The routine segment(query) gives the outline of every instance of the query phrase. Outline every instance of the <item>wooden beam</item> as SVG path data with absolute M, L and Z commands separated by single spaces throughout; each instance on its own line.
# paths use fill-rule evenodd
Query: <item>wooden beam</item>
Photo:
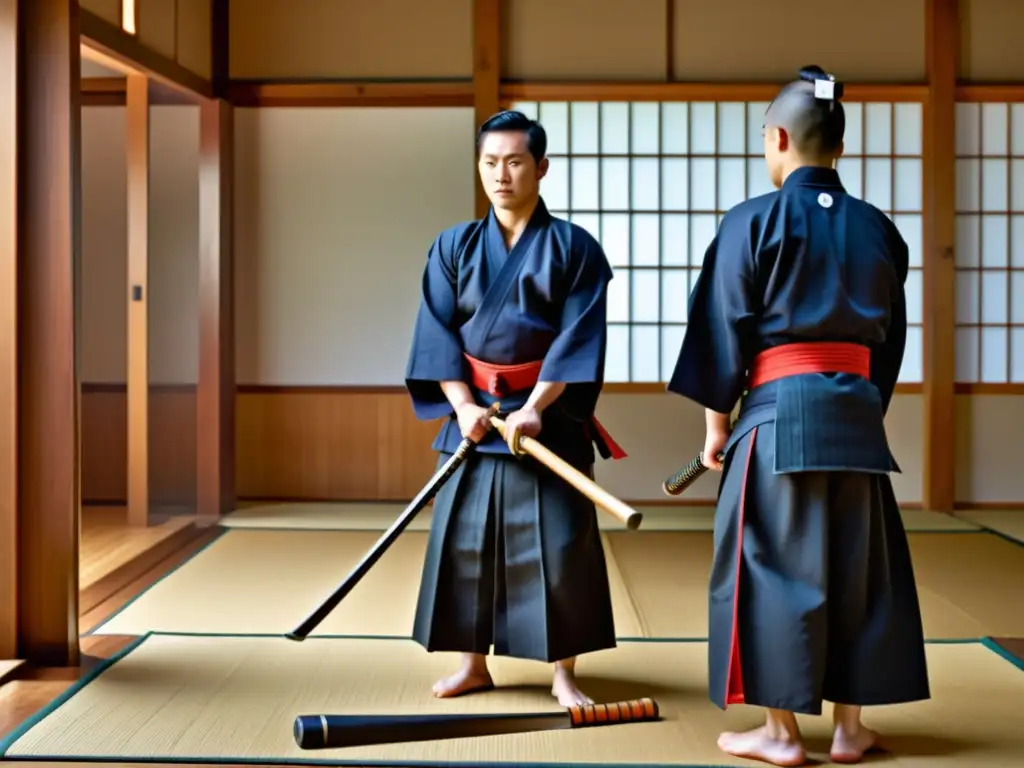
M 107 77 L 85 78 L 81 79 L 81 106 L 127 106 L 127 77 L 121 77 Z M 148 80 L 149 101 L 151 105 L 193 105 L 194 101 L 180 92 L 153 80 Z
M 467 107 L 473 105 L 473 85 L 470 81 L 362 82 L 294 82 L 232 81 L 228 87 L 228 99 L 234 107 L 355 107 L 364 106 L 397 107 L 419 106 L 428 107 Z
M 1019 103 L 1024 102 L 1024 83 L 959 83 L 956 88 L 956 101 L 967 103 L 983 103 L 988 102 Z
M 149 328 L 148 259 L 150 192 L 150 107 L 148 95 L 148 78 L 140 74 L 130 74 L 127 79 L 126 137 L 127 197 L 127 278 L 126 286 L 127 332 L 127 457 L 128 517 L 131 525 L 144 526 L 149 523 L 149 359 L 148 350 Z
M 18 337 L 18 610 L 19 657 L 39 666 L 73 666 L 78 664 L 79 536 L 80 465 L 76 327 L 76 298 L 81 260 L 80 143 L 81 136 L 79 103 L 80 49 L 78 34 L 78 0 L 20 0 L 18 4 L 18 94 L 15 110 L 18 116 Z
M 18 111 L 17 72 L 17 0 L 0 0 L 0 660 L 15 659 L 17 652 L 18 505 L 17 490 L 18 455 L 17 346 L 17 121 Z
M 924 239 L 923 286 L 924 344 L 923 507 L 951 514 L 955 500 L 955 330 L 955 179 L 956 156 L 955 143 L 956 95 L 959 41 L 957 0 L 929 0 L 926 11 L 926 64 L 929 82 L 929 98 L 924 107 L 923 207 Z
M 126 102 L 126 80 L 122 77 L 94 77 L 92 78 L 82 78 L 80 85 L 81 106 L 124 106 Z
M 233 224 L 234 214 L 234 136 L 233 107 L 224 100 L 211 100 L 200 108 L 200 217 L 199 272 L 200 332 L 199 371 L 197 391 L 197 493 L 198 515 L 204 522 L 212 522 L 233 510 L 235 502 L 235 449 L 236 433 Z
M 483 90 L 493 86 L 492 73 L 478 73 L 472 81 L 281 81 L 241 80 L 231 81 L 227 88 L 228 99 L 235 107 L 475 107 L 480 122 L 511 101 L 764 101 L 773 99 L 783 83 L 602 82 L 524 82 L 500 81 L 497 102 Z M 928 86 L 924 84 L 890 84 L 852 83 L 845 86 L 844 101 L 923 102 L 928 99 Z
M 81 42 L 131 68 L 176 89 L 193 98 L 194 103 L 212 96 L 212 85 L 210 81 L 195 74 L 177 62 L 144 46 L 135 36 L 127 33 L 120 26 L 112 24 L 96 14 L 85 9 L 80 9 L 80 24 Z
M 503 103 L 514 101 L 643 101 L 653 102 L 771 101 L 785 83 L 633 82 L 522 82 L 504 81 L 501 85 L 500 96 Z M 898 84 L 848 83 L 844 86 L 844 102 L 924 102 L 928 97 L 928 86 L 924 84 Z
M 500 89 L 501 82 L 501 0 L 473 0 L 474 49 L 473 70 L 473 102 L 476 127 L 480 125 L 501 109 Z M 473 156 L 473 173 L 475 180 L 475 211 L 477 219 L 485 217 L 490 207 L 490 202 L 480 181 L 477 165 L 476 150 L 474 145 Z

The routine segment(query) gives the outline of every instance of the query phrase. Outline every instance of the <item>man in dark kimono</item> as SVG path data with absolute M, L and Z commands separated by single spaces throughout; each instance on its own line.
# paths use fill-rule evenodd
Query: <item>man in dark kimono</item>
M 906 334 L 905 284 L 909 250 L 893 223 L 878 209 L 846 194 L 834 167 L 842 149 L 845 126 L 840 83 L 813 66 L 781 91 L 765 115 L 765 156 L 776 191 L 739 204 L 725 215 L 690 298 L 688 328 L 669 389 L 706 407 L 704 464 L 723 471 L 715 520 L 715 554 L 709 589 L 709 676 L 711 700 L 722 708 L 740 702 L 768 708 L 766 726 L 750 732 L 721 734 L 718 746 L 728 753 L 781 765 L 800 765 L 806 758 L 794 713 L 821 714 L 823 699 L 834 703 L 833 761 L 858 762 L 877 737 L 860 722 L 860 708 L 929 698 L 922 625 L 909 549 L 888 473 L 899 471 L 888 445 L 884 422 L 902 363 Z M 729 415 L 741 400 L 737 422 L 730 428 Z
M 465 436 L 478 441 L 478 447 L 434 498 L 433 517 L 414 626 L 414 638 L 429 651 L 462 652 L 460 669 L 434 686 L 434 695 L 445 698 L 493 686 L 486 662 L 487 652 L 554 663 L 553 695 L 565 706 L 591 701 L 576 687 L 575 656 L 616 646 L 606 565 L 593 502 L 529 456 L 512 454 L 520 435 L 534 437 L 583 473 L 592 474 L 595 442 L 605 457 L 623 455 L 593 417 L 603 380 L 606 342 L 606 294 L 612 271 L 600 245 L 582 228 L 551 216 L 538 193 L 548 166 L 544 128 L 517 112 L 502 112 L 488 120 L 477 134 L 479 174 L 492 206 L 485 219 L 458 224 L 442 232 L 430 249 L 422 281 L 422 294 L 405 381 L 418 418 L 444 420 L 433 446 L 443 463 Z M 485 407 L 499 400 L 507 428 L 505 441 L 484 419 Z

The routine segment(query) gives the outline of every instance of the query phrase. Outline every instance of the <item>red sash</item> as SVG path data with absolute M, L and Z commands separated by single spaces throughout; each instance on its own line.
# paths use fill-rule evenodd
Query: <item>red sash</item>
M 498 365 L 479 360 L 468 355 L 464 355 L 470 366 L 472 382 L 475 387 L 496 397 L 503 397 L 509 393 L 530 389 L 537 384 L 542 366 L 542 361 L 536 361 L 514 365 Z M 612 458 L 617 460 L 627 456 L 623 449 L 618 445 L 595 416 L 591 416 L 590 422 Z
M 786 344 L 767 349 L 758 354 L 749 370 L 748 385 L 750 389 L 785 377 L 810 373 L 851 373 L 870 379 L 870 350 L 863 345 L 844 342 L 811 342 Z

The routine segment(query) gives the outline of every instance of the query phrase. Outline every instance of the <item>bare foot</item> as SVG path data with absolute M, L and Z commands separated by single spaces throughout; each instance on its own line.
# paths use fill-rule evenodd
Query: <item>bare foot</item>
M 780 735 L 777 739 L 771 735 L 766 725 L 750 731 L 737 733 L 727 732 L 720 734 L 717 744 L 722 751 L 733 756 L 753 760 L 757 760 L 779 766 L 802 766 L 806 761 L 806 752 L 800 741 Z
M 481 660 L 464 660 L 463 664 L 457 672 L 436 682 L 433 687 L 434 697 L 443 698 L 454 697 L 476 692 L 493 689 L 494 685 L 485 662 Z
M 592 704 L 593 700 L 581 691 L 576 682 L 574 672 L 568 669 L 556 666 L 552 688 L 552 694 L 564 708 L 581 705 Z
M 842 764 L 853 764 L 861 762 L 865 753 L 874 748 L 877 738 L 877 733 L 861 725 L 856 730 L 848 731 L 840 725 L 836 727 L 830 753 L 831 762 Z

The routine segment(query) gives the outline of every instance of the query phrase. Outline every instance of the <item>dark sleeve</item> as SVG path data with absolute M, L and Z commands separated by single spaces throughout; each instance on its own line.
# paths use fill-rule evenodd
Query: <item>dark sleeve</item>
M 457 380 L 468 381 L 468 365 L 465 359 L 456 321 L 457 313 L 457 291 L 456 238 L 445 232 L 435 240 L 430 249 L 421 282 L 421 300 L 414 327 L 410 353 L 408 358 L 405 379 L 416 417 L 425 420 L 441 418 L 454 413 L 440 386 L 440 382 Z
M 701 271 L 689 297 L 688 323 L 675 368 L 667 387 L 669 391 L 690 399 L 715 412 L 730 413 L 742 395 L 746 384 L 746 371 L 753 353 L 756 312 L 760 302 L 756 295 L 754 239 L 751 233 L 754 222 L 749 215 L 732 211 L 725 216 L 718 232 L 706 251 Z
M 907 336 L 907 313 L 905 285 L 909 269 L 909 248 L 894 224 L 889 228 L 890 234 L 889 239 L 896 276 L 896 282 L 891 291 L 890 323 L 884 343 L 873 345 L 871 360 L 871 379 L 880 392 L 883 405 L 883 411 L 887 412 L 897 383 L 904 356 Z
M 560 330 L 546 353 L 538 380 L 546 382 L 599 384 L 603 382 L 607 335 L 607 289 L 613 273 L 601 246 L 588 234 L 574 233 L 569 261 L 568 288 L 561 314 Z

